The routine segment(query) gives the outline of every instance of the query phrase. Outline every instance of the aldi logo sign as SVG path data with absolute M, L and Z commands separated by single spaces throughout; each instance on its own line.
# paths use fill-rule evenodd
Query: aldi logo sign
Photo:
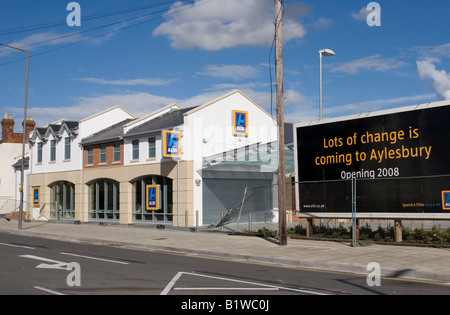
M 38 207 L 40 206 L 40 196 L 38 195 L 40 195 L 39 191 L 40 193 L 40 189 L 39 187 L 35 187 L 32 189 L 33 193 L 33 206 Z
M 248 112 L 235 110 L 234 112 L 233 110 L 233 134 L 236 135 L 242 135 L 247 136 L 248 134 Z
M 163 157 L 181 157 L 181 132 L 171 131 L 164 130 L 163 133 L 162 137 L 163 141 L 162 140 L 163 146 Z
M 159 210 L 160 208 L 159 202 L 160 186 L 158 185 L 147 185 L 146 188 L 146 209 L 149 210 Z
M 450 210 L 450 191 L 443 191 L 442 194 L 442 200 L 443 210 Z

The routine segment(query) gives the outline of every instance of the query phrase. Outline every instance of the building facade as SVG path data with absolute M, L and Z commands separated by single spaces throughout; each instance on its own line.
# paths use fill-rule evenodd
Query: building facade
M 2 132 L 2 138 L 0 142 L 0 214 L 10 213 L 18 209 L 19 205 L 19 196 L 20 176 L 16 176 L 21 173 L 21 166 L 16 169 L 20 172 L 16 172 L 12 165 L 16 162 L 16 159 L 20 158 L 22 153 L 23 133 L 15 133 L 14 131 L 15 121 L 12 116 L 5 113 L 1 122 Z M 29 133 L 33 131 L 35 126 L 35 123 L 32 117 L 27 117 L 26 126 L 26 140 L 28 140 Z M 25 183 L 23 186 L 25 192 L 27 187 L 26 176 L 24 179 Z M 23 121 L 22 123 L 22 130 L 23 128 Z
M 220 220 L 222 214 L 240 202 L 246 185 L 273 185 L 276 161 L 271 160 L 272 147 L 276 149 L 277 129 L 275 120 L 266 112 L 241 92 L 236 90 L 202 105 L 190 108 L 182 108 L 175 103 L 137 119 L 118 106 L 78 122 L 61 121 L 35 130 L 30 143 L 30 198 L 43 216 L 53 220 L 72 220 L 84 222 L 107 222 L 125 224 L 161 224 L 177 226 L 194 226 L 208 224 Z

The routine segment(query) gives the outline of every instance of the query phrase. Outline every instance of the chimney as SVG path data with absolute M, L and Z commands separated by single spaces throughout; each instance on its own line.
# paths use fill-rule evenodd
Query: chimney
M 6 113 L 4 113 L 4 116 L 1 122 L 2 128 L 2 143 L 14 143 L 14 139 L 13 132 L 15 122 L 12 118 L 12 115 L 7 116 L 9 115 Z
M 17 144 L 22 143 L 23 139 L 23 133 L 14 133 L 14 128 L 15 122 L 13 119 L 12 115 L 8 115 L 7 113 L 4 113 L 4 116 L 1 122 L 2 128 L 2 143 L 13 143 Z M 35 123 L 32 117 L 26 117 L 26 141 L 29 137 L 29 133 L 33 131 L 35 126 Z M 23 122 L 22 125 L 23 127 Z
M 30 116 L 31 117 L 26 117 L 26 129 L 25 133 L 26 137 L 26 141 L 28 141 L 30 134 L 31 133 L 33 132 L 36 124 L 32 117 Z M 23 127 L 23 122 L 22 125 Z

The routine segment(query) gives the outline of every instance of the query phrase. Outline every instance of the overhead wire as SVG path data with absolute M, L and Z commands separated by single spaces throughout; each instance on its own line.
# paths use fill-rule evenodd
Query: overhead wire
M 31 44 L 29 47 L 31 47 L 58 40 L 82 34 L 96 30 L 100 29 L 130 22 L 134 20 L 138 20 L 167 11 L 164 9 L 144 14 L 134 17 L 111 23 L 83 31 L 75 32 Z M 120 28 L 112 31 L 107 32 L 103 34 L 80 40 L 79 41 L 62 46 L 52 49 L 30 55 L 30 58 L 52 52 L 58 50 L 73 46 L 81 43 L 93 40 L 99 38 L 133 27 L 156 20 L 162 18 L 164 15 L 161 15 L 154 18 L 129 25 Z M 165 15 L 174 14 L 186 10 L 192 9 L 194 7 L 188 6 L 192 3 L 183 3 L 170 13 L 165 14 Z M 0 66 L 3 66 L 20 61 L 26 58 L 20 58 L 4 63 L 0 64 Z M 203 5 L 216 0 L 198 0 L 197 5 Z
M 110 12 L 95 14 L 89 16 L 83 17 L 83 21 L 90 21 L 103 18 L 130 13 L 133 12 L 145 10 L 150 8 L 154 8 L 171 4 L 173 4 L 173 1 L 169 1 L 162 3 L 138 7 L 128 9 L 112 11 Z M 27 26 L 9 29 L 4 30 L 0 30 L 0 36 L 9 35 L 39 30 L 61 26 L 68 24 L 66 20 L 63 21 L 57 21 L 48 23 L 38 24 Z

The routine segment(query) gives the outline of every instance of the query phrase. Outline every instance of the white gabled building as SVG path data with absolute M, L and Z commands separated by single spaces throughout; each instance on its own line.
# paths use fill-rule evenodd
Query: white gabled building
M 36 127 L 30 139 L 29 167 L 30 177 L 28 201 L 34 206 L 33 216 L 48 219 L 63 218 L 74 219 L 77 205 L 80 205 L 83 198 L 83 189 L 74 189 L 78 187 L 83 188 L 82 182 L 83 152 L 80 143 L 81 139 L 101 130 L 112 124 L 128 119 L 136 119 L 118 105 L 79 121 L 70 121 L 63 119 L 42 127 Z M 34 198 L 35 189 L 39 190 L 39 201 Z
M 80 145 L 80 140 L 110 126 L 127 119 L 134 119 L 136 118 L 118 106 L 116 106 L 78 121 L 69 121 L 65 119 L 60 120 L 43 127 L 36 128 L 30 140 L 31 148 L 31 165 L 33 174 L 50 173 L 73 171 L 78 171 L 82 169 L 82 153 Z
M 209 224 L 219 221 L 222 215 L 240 202 L 246 186 L 270 186 L 275 182 L 277 128 L 275 119 L 241 92 L 235 90 L 203 105 L 184 109 L 174 103 L 138 119 L 117 107 L 74 124 L 63 121 L 57 124 L 51 124 L 44 129 L 36 128 L 32 141 L 31 186 L 39 189 L 42 201 L 49 206 L 43 210 L 50 219 L 68 219 L 86 222 L 115 222 L 123 224 L 167 224 L 177 226 L 191 226 Z M 72 139 L 70 162 L 63 155 L 67 150 L 65 137 Z M 43 143 L 41 163 L 37 159 L 39 143 Z M 56 154 L 56 162 L 52 160 L 52 149 Z M 276 209 L 270 202 L 268 212 Z

